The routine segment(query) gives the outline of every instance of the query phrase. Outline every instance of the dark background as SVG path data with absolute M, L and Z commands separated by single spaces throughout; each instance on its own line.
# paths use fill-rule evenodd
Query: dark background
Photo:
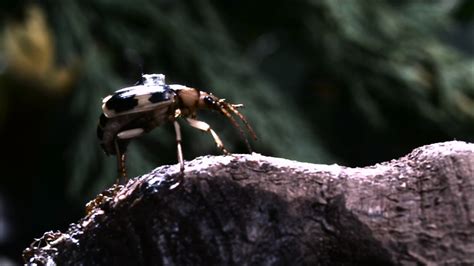
M 369 0 L 365 1 L 313 0 L 236 1 L 113 0 L 65 1 L 2 1 L 0 9 L 0 135 L 1 139 L 0 218 L 0 264 L 21 262 L 21 251 L 45 231 L 65 229 L 83 215 L 85 203 L 114 182 L 117 175 L 115 158 L 105 156 L 98 145 L 96 130 L 102 98 L 120 88 L 133 85 L 142 73 L 165 73 L 168 82 L 192 86 L 246 106 L 243 111 L 257 132 L 259 140 L 252 143 L 254 150 L 262 154 L 315 163 L 336 163 L 349 166 L 365 166 L 399 157 L 421 145 L 454 139 L 472 141 L 474 137 L 474 1 L 411 1 Z M 129 148 L 129 172 L 131 176 L 140 175 L 160 165 L 177 163 L 173 127 L 167 125 L 132 143 Z M 202 155 L 219 153 L 210 137 L 182 123 L 185 160 Z M 230 150 L 237 153 L 246 152 L 245 146 L 229 122 L 219 114 L 203 112 L 201 118 L 210 123 Z

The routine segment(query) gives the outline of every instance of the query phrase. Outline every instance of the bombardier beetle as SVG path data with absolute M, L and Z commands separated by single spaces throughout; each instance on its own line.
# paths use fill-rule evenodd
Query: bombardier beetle
M 196 119 L 198 109 L 206 109 L 215 110 L 229 119 L 232 124 L 239 132 L 251 153 L 251 148 L 243 130 L 237 122 L 233 115 L 237 116 L 244 124 L 252 138 L 256 140 L 256 134 L 246 119 L 237 109 L 243 106 L 242 104 L 232 104 L 209 93 L 197 89 L 176 84 L 166 84 L 164 74 L 142 74 L 141 79 L 133 86 L 121 89 L 103 99 L 102 104 L 102 112 L 97 129 L 97 134 L 102 148 L 107 155 L 116 155 L 120 182 L 120 177 L 125 181 L 127 180 L 126 163 L 126 149 L 131 139 L 141 136 L 155 128 L 169 122 L 174 124 L 177 148 L 177 155 L 181 177 L 184 172 L 184 162 L 181 144 L 181 133 L 177 118 L 183 118 L 194 128 L 210 133 L 217 146 L 224 154 L 229 154 L 220 138 L 207 123 Z

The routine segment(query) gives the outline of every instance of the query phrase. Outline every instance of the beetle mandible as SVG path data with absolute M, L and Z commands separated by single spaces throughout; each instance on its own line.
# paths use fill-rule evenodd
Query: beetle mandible
M 175 128 L 177 148 L 177 154 L 181 176 L 184 172 L 184 162 L 181 144 L 181 132 L 177 119 L 182 117 L 194 128 L 210 133 L 219 149 L 225 154 L 229 153 L 225 148 L 222 141 L 212 128 L 205 122 L 196 119 L 196 112 L 200 109 L 208 109 L 217 111 L 229 119 L 245 141 L 247 148 L 251 151 L 249 143 L 242 129 L 233 116 L 236 115 L 244 124 L 252 138 L 256 140 L 256 134 L 246 119 L 237 109 L 243 106 L 242 104 L 232 104 L 209 93 L 193 88 L 176 84 L 166 84 L 164 74 L 142 74 L 141 80 L 133 86 L 121 89 L 103 99 L 102 112 L 97 129 L 97 134 L 102 148 L 107 155 L 116 155 L 119 174 L 123 181 L 127 181 L 126 162 L 126 149 L 131 139 L 136 138 L 167 122 L 172 122 Z

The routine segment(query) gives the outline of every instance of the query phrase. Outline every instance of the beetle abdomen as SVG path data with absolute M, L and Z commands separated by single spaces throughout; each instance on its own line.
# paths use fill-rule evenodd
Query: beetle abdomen
M 157 108 L 162 105 L 168 105 L 175 95 L 168 85 L 139 85 L 122 89 L 109 96 L 104 99 L 102 109 L 105 116 L 109 118 L 122 115 L 147 111 Z
M 121 117 L 120 119 L 116 119 L 112 118 L 112 119 L 107 118 L 103 113 L 100 117 L 99 124 L 97 128 L 97 135 L 99 139 L 100 144 L 105 153 L 108 155 L 116 154 L 116 150 L 114 142 L 116 138 L 116 135 L 120 132 L 123 127 L 122 123 L 125 117 Z M 118 141 L 118 147 L 121 152 L 125 152 L 128 141 L 124 141 Z
M 120 153 L 125 152 L 126 147 L 131 139 L 123 139 L 117 138 L 120 132 L 136 129 L 142 129 L 143 134 L 144 133 L 148 132 L 173 118 L 174 113 L 173 102 L 168 105 L 161 105 L 160 107 L 150 111 L 138 113 L 133 113 L 109 118 L 102 114 L 99 120 L 99 124 L 97 128 L 97 134 L 102 148 L 107 155 L 111 155 L 116 154 L 115 141 L 117 141 Z

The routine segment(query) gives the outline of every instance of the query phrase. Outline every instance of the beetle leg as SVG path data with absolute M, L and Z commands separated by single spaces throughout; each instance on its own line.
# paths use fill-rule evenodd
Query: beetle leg
M 182 175 L 184 172 L 184 162 L 181 144 L 181 132 L 179 124 L 175 119 L 174 124 L 176 135 L 177 151 L 178 161 L 180 165 L 180 171 Z
M 180 109 L 176 109 L 175 111 L 174 118 L 176 119 L 181 116 L 181 110 Z
M 119 148 L 117 139 L 116 138 L 114 142 L 115 146 L 117 159 L 118 171 L 119 175 L 117 179 L 117 184 L 119 184 L 123 181 L 124 184 L 127 180 L 126 163 L 126 157 L 125 153 L 121 153 Z
M 223 143 L 219 137 L 215 132 L 210 126 L 210 125 L 205 122 L 197 120 L 190 118 L 186 118 L 186 119 L 191 126 L 200 130 L 210 133 L 214 140 L 218 148 L 225 154 L 229 154 L 229 153 L 225 148 L 223 144 Z
M 131 129 L 119 132 L 117 135 L 118 138 L 121 139 L 130 139 L 138 137 L 144 134 L 145 133 L 144 129 L 140 128 L 133 128 L 135 129 Z

